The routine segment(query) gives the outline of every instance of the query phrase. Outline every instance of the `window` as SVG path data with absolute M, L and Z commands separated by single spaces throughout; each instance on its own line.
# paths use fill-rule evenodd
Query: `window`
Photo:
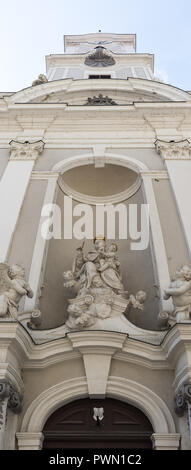
M 93 74 L 95 75 L 89 75 L 89 79 L 110 79 L 111 77 L 111 75 L 99 75 Z

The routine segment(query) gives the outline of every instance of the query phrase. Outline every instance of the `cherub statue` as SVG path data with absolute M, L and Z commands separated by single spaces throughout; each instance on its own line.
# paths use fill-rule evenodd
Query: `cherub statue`
M 33 292 L 28 284 L 25 280 L 25 273 L 24 269 L 20 266 L 16 264 L 10 267 L 4 263 L 0 263 L 0 317 L 4 317 L 7 316 L 17 320 L 18 314 L 19 303 L 22 297 L 26 295 L 31 298 L 33 297 Z
M 89 311 L 89 307 L 92 303 L 93 301 L 93 297 L 89 295 L 87 295 L 84 300 L 84 304 L 82 309 L 82 305 L 77 303 L 71 299 L 69 302 L 69 305 L 67 311 L 69 315 L 67 320 L 66 323 L 66 327 L 70 329 L 75 329 L 87 327 L 92 326 L 95 322 L 94 312 L 93 311 Z
M 40 85 L 41 84 L 48 82 L 48 81 L 47 77 L 43 74 L 39 74 L 38 78 L 32 82 L 32 86 Z
M 144 309 L 144 303 L 147 297 L 145 292 L 141 290 L 137 292 L 135 296 L 131 294 L 129 297 L 129 306 L 131 306 L 135 309 L 142 310 Z
M 176 322 L 180 322 L 183 320 L 191 320 L 191 268 L 187 266 L 183 266 L 178 270 L 176 272 L 175 277 L 171 282 L 168 288 L 164 289 L 164 299 L 167 300 L 172 296 L 174 306 L 175 308 L 173 312 L 169 314 L 169 318 L 172 317 Z
M 63 286 L 67 288 L 70 288 L 74 286 L 75 284 L 74 275 L 73 277 L 73 272 L 69 270 L 67 272 L 66 270 L 63 274 L 64 281 Z

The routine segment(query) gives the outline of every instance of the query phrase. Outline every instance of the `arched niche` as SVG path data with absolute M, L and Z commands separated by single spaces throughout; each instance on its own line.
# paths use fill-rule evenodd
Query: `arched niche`
M 129 206 L 137 205 L 139 218 L 141 205 L 145 203 L 142 185 L 141 172 L 148 169 L 142 162 L 135 159 L 113 154 L 104 154 L 103 159 L 103 167 L 95 168 L 95 158 L 88 155 L 84 155 L 63 160 L 55 165 L 52 170 L 59 173 L 57 184 L 57 196 L 54 202 L 61 208 L 62 222 L 62 237 L 63 235 L 63 224 L 67 222 L 64 215 L 64 196 L 70 196 L 73 200 L 73 211 L 79 203 L 89 204 L 92 208 L 94 222 L 96 218 L 96 204 L 118 204 L 123 203 L 127 209 L 127 219 L 129 215 Z M 62 324 L 67 319 L 67 312 L 68 298 L 72 296 L 72 291 L 63 288 L 62 272 L 71 269 L 76 249 L 82 242 L 74 238 L 70 240 L 62 238 L 61 240 L 50 240 L 45 270 L 43 295 L 40 300 L 40 309 L 43 314 L 42 328 L 53 328 Z M 139 289 L 147 291 L 147 300 L 144 314 L 138 310 L 129 313 L 129 320 L 143 328 L 153 329 L 157 327 L 156 322 L 158 311 L 158 299 L 156 298 L 154 270 L 150 246 L 143 250 L 131 250 L 131 240 L 128 233 L 128 240 L 119 238 L 118 224 L 120 220 L 116 216 L 116 235 L 113 239 L 119 244 L 119 258 L 121 263 L 125 288 L 131 293 L 136 293 Z M 87 251 L 92 249 L 92 240 L 86 240 L 84 249 Z M 105 235 L 107 239 L 107 221 Z M 95 223 L 93 235 L 95 237 Z

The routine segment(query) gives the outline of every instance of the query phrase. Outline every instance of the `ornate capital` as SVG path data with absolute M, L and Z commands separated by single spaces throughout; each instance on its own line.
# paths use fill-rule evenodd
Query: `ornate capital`
M 9 144 L 10 146 L 10 160 L 36 160 L 41 152 L 43 151 L 44 146 L 44 142 L 41 140 L 34 142 L 24 141 L 26 142 L 20 142 L 12 140 L 11 140 Z
M 188 403 L 191 404 L 191 383 L 187 383 L 183 385 L 178 392 L 175 398 L 175 411 L 178 416 L 183 416 L 185 411 L 187 408 Z
M 8 398 L 8 407 L 16 414 L 20 413 L 20 412 L 22 408 L 22 398 L 21 396 L 13 386 L 9 382 L 4 379 L 2 380 L 0 380 L 0 401 L 2 401 L 7 398 Z
M 169 142 L 157 139 L 155 142 L 155 146 L 157 151 L 162 157 L 165 160 L 174 160 L 172 159 L 179 160 L 186 160 L 191 158 L 191 144 L 189 140 L 187 139 L 180 141 L 174 142 L 176 141 L 169 141 Z

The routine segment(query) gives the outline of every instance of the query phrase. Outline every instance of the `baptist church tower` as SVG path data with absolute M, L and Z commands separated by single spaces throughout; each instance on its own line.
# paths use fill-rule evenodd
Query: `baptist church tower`
M 14 93 L 0 92 L 0 400 L 0 449 L 85 448 L 104 448 L 191 449 L 191 224 L 190 211 L 191 189 L 191 93 L 162 82 L 155 75 L 153 54 L 136 52 L 136 34 L 112 34 L 100 33 L 64 36 L 64 53 L 46 56 L 46 74 L 42 74 L 28 87 Z

